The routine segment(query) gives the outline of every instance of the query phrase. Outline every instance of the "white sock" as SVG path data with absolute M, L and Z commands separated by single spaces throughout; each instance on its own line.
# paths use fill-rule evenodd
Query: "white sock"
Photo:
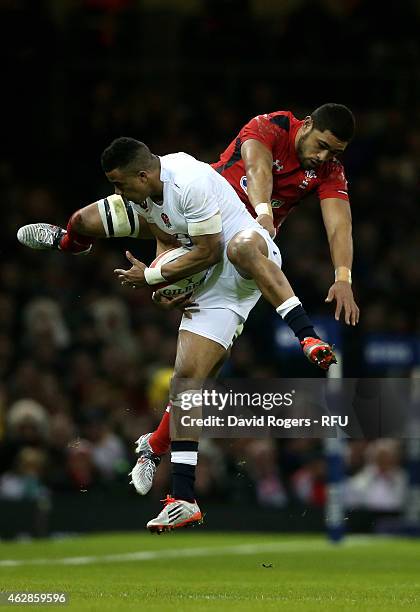
M 198 451 L 171 451 L 171 463 L 180 463 L 189 465 L 196 466 L 198 461 Z
M 276 312 L 284 319 L 287 314 L 297 306 L 301 305 L 301 303 L 298 297 L 296 296 L 291 296 L 293 297 L 289 298 L 284 302 L 276 308 Z

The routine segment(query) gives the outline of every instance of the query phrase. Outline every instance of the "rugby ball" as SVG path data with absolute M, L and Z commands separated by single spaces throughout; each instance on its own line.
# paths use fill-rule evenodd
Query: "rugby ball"
M 179 296 L 193 291 L 203 284 L 207 275 L 208 270 L 206 269 L 179 280 L 172 282 L 163 283 L 153 286 L 154 291 L 165 297 L 170 298 Z M 185 247 L 179 247 L 170 249 L 160 254 L 148 267 L 151 268 L 164 265 L 175 260 L 191 251 Z

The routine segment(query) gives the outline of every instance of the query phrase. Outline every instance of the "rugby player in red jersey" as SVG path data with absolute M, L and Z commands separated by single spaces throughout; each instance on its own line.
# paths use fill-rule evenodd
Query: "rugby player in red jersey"
M 351 215 L 346 179 L 343 166 L 336 156 L 344 152 L 354 133 L 355 122 L 352 112 L 342 104 L 323 104 L 303 120 L 299 120 L 289 111 L 279 111 L 256 116 L 246 124 L 213 166 L 221 174 L 227 179 L 253 216 L 274 236 L 292 209 L 310 193 L 316 193 L 319 199 L 335 272 L 335 281 L 329 289 L 326 302 L 336 301 L 335 319 L 339 319 L 343 309 L 345 323 L 355 325 L 359 319 L 359 310 L 354 300 L 351 285 L 351 272 L 353 252 Z

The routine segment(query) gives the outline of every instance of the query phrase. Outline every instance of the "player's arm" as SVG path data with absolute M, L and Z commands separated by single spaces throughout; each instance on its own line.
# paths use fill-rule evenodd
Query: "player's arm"
M 223 247 L 222 222 L 219 212 L 208 219 L 197 222 L 188 223 L 188 232 L 194 247 L 187 253 L 181 257 L 160 267 L 149 268 L 142 262 L 136 259 L 130 252 L 126 252 L 127 258 L 132 265 L 131 269 L 127 270 L 118 269 L 113 270 L 122 284 L 135 287 L 154 286 L 167 281 L 174 282 L 206 269 L 220 261 L 223 255 Z
M 153 292 L 152 296 L 152 300 L 156 306 L 162 310 L 167 311 L 177 309 L 181 311 L 187 318 L 191 318 L 193 313 L 198 311 L 197 305 L 191 298 L 192 293 L 181 295 L 176 297 L 168 298 L 164 296 L 159 292 Z M 156 239 L 156 257 L 168 249 L 175 248 L 181 246 L 174 236 L 166 233 L 155 224 L 148 223 L 149 230 Z
M 223 255 L 223 245 L 222 232 L 212 234 L 191 236 L 194 247 L 186 254 L 174 261 L 164 265 L 160 271 L 165 280 L 174 282 L 188 276 L 207 269 L 220 261 Z M 214 220 L 210 219 L 207 221 L 211 222 Z
M 197 311 L 197 305 L 191 298 L 191 293 L 169 298 L 164 297 L 158 292 L 153 292 L 152 299 L 157 306 L 163 310 L 172 310 L 177 309 L 181 311 L 187 318 L 191 318 L 192 314 Z M 133 288 L 148 285 L 145 281 L 144 272 L 147 267 L 144 263 L 138 260 L 127 250 L 126 255 L 128 260 L 132 265 L 131 269 L 126 271 L 119 269 L 114 271 L 117 275 L 122 285 L 132 286 Z M 150 235 L 156 239 L 156 257 L 167 250 L 181 245 L 174 236 L 162 231 L 156 224 L 147 222 L 147 228 Z
M 354 299 L 351 283 L 351 272 L 353 257 L 352 222 L 350 206 L 347 200 L 336 198 L 325 198 L 320 201 L 323 220 L 326 230 L 331 256 L 335 271 L 335 281 L 329 290 L 326 300 L 327 302 L 336 301 L 335 319 L 339 320 L 342 310 L 344 310 L 344 317 L 347 324 L 355 325 L 359 320 L 359 309 Z
M 247 194 L 250 202 L 257 214 L 257 221 L 274 237 L 276 232 L 273 223 L 273 215 L 271 205 L 271 200 L 273 185 L 273 180 L 272 169 L 273 159 L 271 151 L 261 142 L 255 139 L 248 139 L 241 145 L 241 155 L 244 162 L 247 179 Z
M 156 238 L 156 257 L 165 251 L 169 249 L 174 248 L 181 246 L 177 240 L 174 235 L 169 234 L 160 229 L 157 224 L 151 223 L 150 221 L 147 223 L 148 229 L 152 237 Z

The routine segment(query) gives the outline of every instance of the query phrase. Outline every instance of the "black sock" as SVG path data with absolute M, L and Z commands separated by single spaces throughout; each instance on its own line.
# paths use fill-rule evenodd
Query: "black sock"
M 300 341 L 304 340 L 304 338 L 309 337 L 319 338 L 315 331 L 313 326 L 307 314 L 302 305 L 298 305 L 291 310 L 284 318 L 284 320 L 289 326 Z
M 181 499 L 191 503 L 195 501 L 195 496 L 194 487 L 196 466 L 183 463 L 172 463 L 172 494 L 175 499 Z M 188 441 L 175 441 L 171 443 L 171 452 L 197 452 L 198 448 L 198 442 Z

